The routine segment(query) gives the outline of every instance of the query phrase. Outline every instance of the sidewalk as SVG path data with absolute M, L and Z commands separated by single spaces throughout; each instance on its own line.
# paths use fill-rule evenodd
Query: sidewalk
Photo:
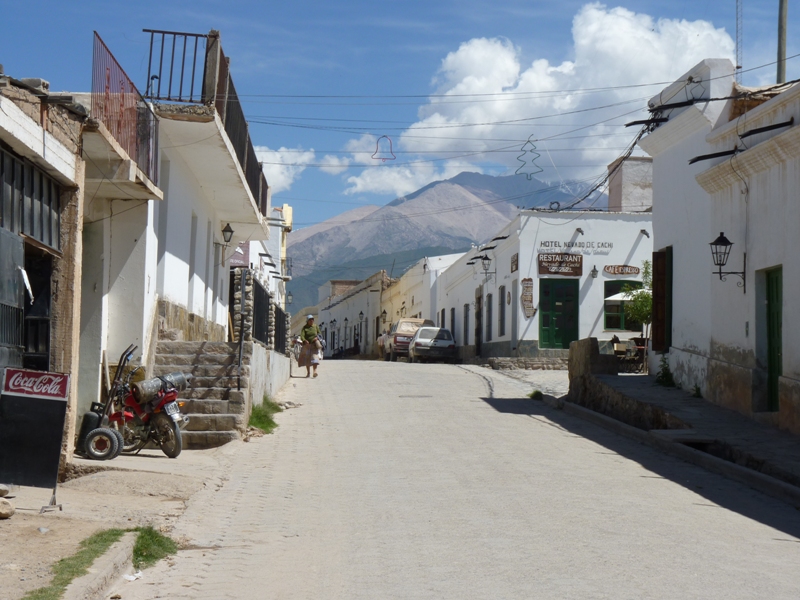
M 52 577 L 51 566 L 59 560 L 76 552 L 81 541 L 101 530 L 113 528 L 125 529 L 149 525 L 168 533 L 186 508 L 186 501 L 199 490 L 208 486 L 221 486 L 226 479 L 233 455 L 244 444 L 240 442 L 209 450 L 184 452 L 176 459 L 169 459 L 159 450 L 146 450 L 135 456 L 120 456 L 112 461 L 102 462 L 74 458 L 75 478 L 58 485 L 56 498 L 64 510 L 39 514 L 39 510 L 50 501 L 51 490 L 28 487 L 13 487 L 10 495 L 17 511 L 11 518 L 0 522 L 0 597 L 9 599 L 20 598 L 30 591 L 49 584 Z
M 594 375 L 592 398 L 576 404 L 568 395 L 559 399 L 549 398 L 549 403 L 572 413 L 684 459 L 734 479 L 800 507 L 800 437 L 757 422 L 736 412 L 695 397 L 677 388 L 667 388 L 656 385 L 651 375 Z M 668 424 L 667 428 L 647 427 L 647 422 Z

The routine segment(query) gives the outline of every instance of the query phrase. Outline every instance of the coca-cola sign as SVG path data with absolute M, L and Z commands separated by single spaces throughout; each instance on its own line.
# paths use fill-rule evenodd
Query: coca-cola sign
M 2 380 L 2 394 L 25 396 L 56 400 L 66 400 L 69 392 L 69 375 L 63 374 L 10 368 L 6 368 Z

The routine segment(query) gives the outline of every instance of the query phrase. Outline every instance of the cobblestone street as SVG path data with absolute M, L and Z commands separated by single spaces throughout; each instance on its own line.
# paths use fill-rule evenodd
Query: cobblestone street
M 482 367 L 351 361 L 323 362 L 318 379 L 291 379 L 278 399 L 303 404 L 279 415 L 276 433 L 243 444 L 223 482 L 196 493 L 173 533 L 186 544 L 179 554 L 146 571 L 142 579 L 115 587 L 124 600 L 162 598 L 401 599 L 554 599 L 797 598 L 800 591 L 800 512 L 738 484 L 625 439 L 525 397 L 533 388 L 552 394 L 565 391 L 565 372 L 516 372 L 517 379 Z

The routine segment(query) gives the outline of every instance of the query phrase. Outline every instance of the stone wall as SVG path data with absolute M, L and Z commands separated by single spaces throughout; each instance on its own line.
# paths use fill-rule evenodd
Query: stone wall
M 244 341 L 252 341 L 253 317 L 253 271 L 243 268 L 238 268 L 234 270 L 234 281 L 232 298 L 231 302 L 233 307 L 232 316 L 232 339 L 235 341 L 241 340 L 242 326 L 244 330 Z M 242 307 L 242 290 L 244 287 L 244 307 Z
M 196 314 L 189 312 L 186 308 L 165 300 L 159 299 L 158 304 L 158 339 L 174 341 L 202 341 L 223 342 L 227 340 L 226 330 L 224 326 L 210 322 Z
M 53 371 L 71 374 L 70 389 L 62 448 L 60 472 L 62 472 L 73 453 L 77 418 L 81 290 L 82 264 L 83 186 L 61 193 L 61 247 L 62 257 L 53 259 L 53 268 L 51 276 L 51 352 L 50 367 Z M 78 162 L 76 176 L 82 184 L 85 164 Z

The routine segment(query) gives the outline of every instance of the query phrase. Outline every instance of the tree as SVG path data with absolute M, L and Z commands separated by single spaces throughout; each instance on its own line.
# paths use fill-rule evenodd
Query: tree
M 624 304 L 624 309 L 626 321 L 634 321 L 642 324 L 645 350 L 643 357 L 643 370 L 647 373 L 647 349 L 650 333 L 650 326 L 652 322 L 653 314 L 652 275 L 652 266 L 651 261 L 645 260 L 642 264 L 642 287 L 640 288 L 630 285 L 623 286 L 622 291 L 627 297 Z

